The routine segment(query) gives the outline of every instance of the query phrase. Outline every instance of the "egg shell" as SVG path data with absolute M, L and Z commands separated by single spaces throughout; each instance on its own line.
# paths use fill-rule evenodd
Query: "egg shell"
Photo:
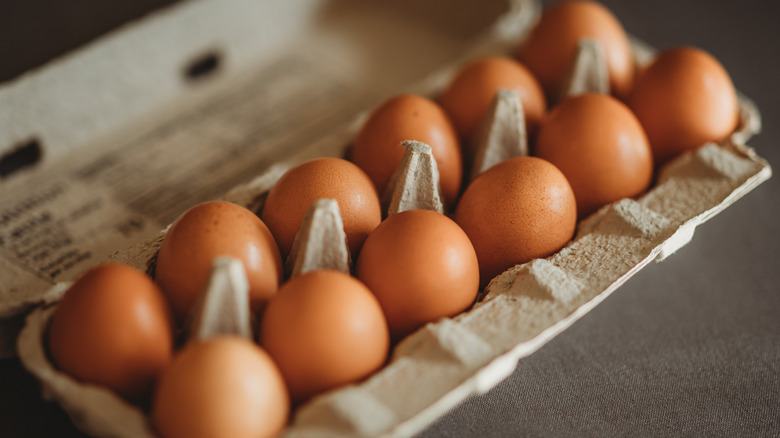
M 634 63 L 629 41 L 624 29 L 616 17 L 605 7 L 597 2 L 587 1 L 564 1 L 548 7 L 525 41 L 519 47 L 518 55 L 538 79 L 548 96 L 552 99 L 558 96 L 577 49 L 580 39 L 585 38 L 594 40 L 600 44 L 605 52 L 610 80 L 610 88 L 618 97 L 626 97 L 631 88 L 634 78 Z
M 172 364 L 163 374 L 156 389 L 152 409 L 152 421 L 163 438 L 256 438 L 276 436 L 285 427 L 290 409 L 289 396 L 280 372 L 266 352 L 249 340 L 233 336 L 221 336 L 202 341 L 189 342 L 175 357 Z
M 365 283 L 378 299 L 387 319 L 393 339 L 399 339 L 425 324 L 442 318 L 456 315 L 470 306 L 475 300 L 479 286 L 479 271 L 476 254 L 468 237 L 456 223 L 442 214 L 428 210 L 408 210 L 388 217 L 368 237 L 357 263 L 356 276 Z
M 170 363 L 173 351 L 172 317 L 164 296 L 152 279 L 137 269 L 122 264 L 105 264 L 92 268 L 75 281 L 66 291 L 53 316 L 48 331 L 48 346 L 53 361 L 60 370 L 79 380 L 107 386 L 131 401 L 139 403 L 145 402 L 157 377 Z
M 541 124 L 535 149 L 535 155 L 548 160 L 561 170 L 571 185 L 575 195 L 579 217 L 584 217 L 602 206 L 626 197 L 633 197 L 645 191 L 650 185 L 653 174 L 652 154 L 648 140 L 640 123 L 628 107 L 613 97 L 591 93 L 565 99 L 553 108 Z
M 183 320 L 207 283 L 214 259 L 219 256 L 229 256 L 239 259 L 243 264 L 250 287 L 249 298 L 252 310 L 259 311 L 267 300 L 275 293 L 283 276 L 281 256 L 272 235 L 262 220 L 249 210 L 239 205 L 223 201 L 211 201 L 194 206 L 180 216 L 166 234 L 158 253 L 155 272 L 155 278 L 167 296 L 179 321 Z
M 548 161 L 534 157 L 516 157 L 499 163 L 478 176 L 467 188 L 460 200 L 455 212 L 455 220 L 470 238 L 478 258 L 482 285 L 511 266 L 538 258 L 549 256 L 565 245 L 573 236 L 577 219 L 576 202 L 572 189 L 562 172 Z
M 726 70 L 713 56 L 699 49 L 688 47 L 681 47 L 662 52 L 642 71 L 628 100 L 629 105 L 643 126 L 651 143 L 656 161 L 662 163 L 683 152 L 697 148 L 707 142 L 723 140 L 735 130 L 738 124 L 739 114 L 736 90 Z
M 356 165 L 343 159 L 327 157 L 310 160 L 296 166 L 285 173 L 269 191 L 261 216 L 278 243 L 282 257 L 286 258 L 290 252 L 295 237 L 309 208 L 317 199 L 336 199 L 341 213 L 349 248 L 353 258 L 357 255 L 368 234 L 381 222 L 381 208 L 377 192 L 369 176 Z
M 372 112 L 357 135 L 351 153 L 351 160 L 367 173 L 374 183 L 379 194 L 384 194 L 390 181 L 404 154 L 404 148 L 401 143 L 407 140 L 420 141 L 430 146 L 440 172 L 440 181 L 442 193 L 447 203 L 453 205 L 461 187 L 463 169 L 461 152 L 456 131 L 448 116 L 438 104 L 423 97 L 410 94 L 404 94 L 389 99 Z
M 505 89 L 517 92 L 522 105 L 529 134 L 533 132 L 546 111 L 546 99 L 539 83 L 526 66 L 511 58 L 499 56 L 489 56 L 473 61 L 462 68 L 440 97 L 442 106 L 452 119 L 462 139 L 467 142 L 474 138 L 499 89 Z
M 284 377 L 294 401 L 301 402 L 321 392 L 362 379 L 380 368 L 385 362 L 389 347 L 389 336 L 387 324 L 378 301 L 365 285 L 349 275 L 336 271 L 323 270 L 309 272 L 293 278 L 283 285 L 279 292 L 269 303 L 261 321 L 260 342 L 277 364 Z

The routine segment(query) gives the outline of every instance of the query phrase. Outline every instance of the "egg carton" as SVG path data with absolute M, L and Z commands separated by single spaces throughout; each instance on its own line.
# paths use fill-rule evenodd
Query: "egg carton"
M 771 167 L 744 143 L 760 129 L 760 116 L 752 102 L 740 95 L 740 126 L 730 138 L 681 156 L 659 169 L 654 186 L 637 199 L 625 199 L 607 206 L 580 222 L 574 239 L 556 254 L 511 268 L 492 280 L 471 309 L 457 316 L 430 323 L 401 341 L 394 349 L 387 366 L 364 381 L 319 396 L 297 408 L 285 436 L 408 436 L 422 429 L 471 394 L 485 392 L 512 373 L 520 359 L 532 353 L 612 294 L 619 286 L 652 260 L 663 260 L 691 239 L 696 228 L 771 176 Z M 68 283 L 63 283 L 44 293 L 18 340 L 20 355 L 26 367 L 41 380 L 46 394 L 60 402 L 80 428 L 96 436 L 154 436 L 144 414 L 109 391 L 77 382 L 50 365 L 43 347 L 46 323 Z M 267 192 L 288 168 L 310 156 L 343 155 L 366 115 L 361 116 L 343 130 L 307 148 L 291 158 L 277 164 L 256 179 L 229 192 L 224 198 L 259 212 Z M 155 238 L 110 257 L 142 269 L 153 270 L 156 255 L 165 231 Z M 433 95 L 447 83 L 458 65 L 451 65 L 418 88 L 424 94 Z M 636 40 L 632 43 L 638 63 L 652 58 L 652 50 Z M 571 89 L 600 87 L 597 74 L 595 84 L 585 85 L 588 75 L 576 75 Z M 511 107 L 512 100 L 497 100 L 494 115 L 514 114 L 498 108 Z M 588 47 L 580 51 L 584 65 L 589 62 Z
M 518 360 L 531 354 L 594 307 L 649 262 L 667 257 L 691 238 L 695 228 L 770 176 L 771 170 L 765 162 L 736 140 L 749 135 L 742 129 L 721 144 L 709 144 L 662 167 L 654 187 L 639 199 L 625 199 L 604 208 L 579 223 L 576 237 L 556 254 L 511 268 L 492 280 L 475 306 L 463 314 L 431 323 L 401 341 L 394 349 L 388 365 L 365 381 L 323 394 L 298 408 L 286 436 L 407 436 L 420 430 L 469 395 L 489 390 L 513 371 Z M 45 357 L 45 327 L 66 284 L 50 290 L 47 304 L 33 311 L 19 340 L 20 355 L 25 365 L 44 383 L 44 387 L 65 407 L 84 430 L 97 436 L 155 436 L 142 412 L 107 390 L 78 382 L 56 370 Z M 349 272 L 348 256 L 336 203 L 323 201 L 314 204 L 296 241 L 287 270 L 293 274 L 325 266 Z M 421 207 L 444 211 L 437 189 L 435 165 L 428 147 L 411 141 L 385 203 L 392 212 Z M 272 171 L 230 192 L 225 198 L 259 211 L 268 190 L 293 162 L 277 164 Z M 115 254 L 113 259 L 152 271 L 164 231 L 159 237 L 130 250 Z M 247 337 L 247 316 L 237 318 L 235 311 L 225 320 L 238 323 L 231 329 Z M 755 115 L 749 104 L 743 106 L 742 128 L 750 126 Z M 336 255 L 324 261 L 315 257 L 321 256 L 323 238 Z M 312 232 L 314 223 L 342 233 L 322 238 L 323 230 Z M 354 135 L 355 126 L 344 135 L 349 138 Z M 314 250 L 303 243 L 315 241 Z M 308 239 L 318 232 L 321 237 Z
M 513 267 L 492 280 L 475 307 L 453 318 L 445 318 L 427 325 L 398 343 L 387 366 L 363 382 L 320 395 L 297 409 L 285 436 L 407 436 L 419 431 L 471 394 L 485 392 L 512 373 L 519 359 L 527 357 L 606 298 L 647 263 L 664 258 L 689 241 L 698 226 L 770 176 L 770 168 L 748 148 L 728 141 L 721 145 L 712 144 L 677 159 L 661 169 L 656 186 L 637 200 L 625 199 L 604 208 L 579 223 L 576 237 L 555 255 Z M 45 330 L 59 300 L 69 284 L 64 282 L 47 292 L 45 304 L 32 311 L 19 338 L 19 353 L 24 364 L 42 383 L 46 393 L 60 402 L 80 428 L 93 436 L 148 437 L 156 436 L 143 412 L 105 388 L 78 382 L 58 370 L 49 362 L 45 348 Z M 348 256 L 337 208 L 332 201 L 314 204 L 294 245 L 294 263 L 287 268 L 293 275 L 326 266 L 348 272 Z M 248 313 L 235 312 L 236 304 L 249 300 L 236 298 L 214 311 L 218 316 L 194 318 L 193 336 L 206 337 L 218 330 L 251 337 Z M 249 184 L 235 189 L 225 198 L 258 209 L 266 192 L 289 164 L 283 164 Z M 432 195 L 419 197 L 398 177 L 393 200 L 387 201 L 392 211 L 428 205 L 433 209 L 442 208 Z M 152 271 L 163 233 L 157 238 L 112 258 Z M 410 145 L 403 167 L 408 174 L 420 174 L 420 162 L 432 163 L 430 152 L 420 154 L 420 145 Z M 212 276 L 212 283 L 220 284 L 206 291 L 230 291 L 244 288 L 225 287 L 225 283 L 246 283 L 236 271 L 234 262 L 231 275 L 224 270 Z M 314 260 L 305 253 L 313 224 L 342 233 L 314 239 Z M 322 261 L 322 241 L 338 250 L 332 258 Z M 217 295 L 216 304 L 224 303 L 224 298 Z

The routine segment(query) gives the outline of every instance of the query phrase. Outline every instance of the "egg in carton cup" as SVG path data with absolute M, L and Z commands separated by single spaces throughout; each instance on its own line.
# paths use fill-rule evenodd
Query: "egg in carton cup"
M 298 408 L 284 435 L 406 436 L 421 430 L 470 394 L 486 392 L 513 372 L 519 359 L 528 356 L 593 308 L 650 261 L 665 259 L 692 238 L 695 228 L 771 176 L 771 168 L 744 143 L 760 129 L 760 117 L 753 103 L 739 95 L 740 122 L 736 131 L 724 141 L 707 145 L 677 158 L 658 170 L 654 185 L 639 197 L 615 202 L 580 221 L 574 238 L 556 254 L 510 268 L 490 281 L 472 308 L 460 315 L 431 322 L 396 344 L 388 363 L 365 381 L 322 394 Z M 96 436 L 155 436 L 144 414 L 109 391 L 77 382 L 50 366 L 44 346 L 45 329 L 56 302 L 68 285 L 58 285 L 45 295 L 45 303 L 30 314 L 18 342 L 20 356 L 25 366 L 41 380 L 45 392 L 58 400 L 82 429 Z M 311 208 L 294 244 L 287 270 L 291 275 L 323 267 L 348 271 L 349 261 L 337 204 L 320 200 Z M 515 93 L 499 91 L 475 141 L 477 152 L 470 178 L 510 157 L 528 154 L 528 144 L 522 121 L 523 109 Z M 246 313 L 240 307 L 241 275 L 232 262 L 217 261 L 210 287 L 204 291 L 190 332 L 205 336 L 224 330 L 247 334 Z M 391 213 L 419 207 L 444 212 L 435 163 L 426 145 L 409 142 L 404 159 L 383 202 Z M 563 95 L 608 90 L 603 54 L 597 44 L 583 40 L 574 59 Z M 224 198 L 260 212 L 266 194 L 280 176 L 300 159 L 278 164 L 251 182 L 229 192 Z M 158 237 L 112 257 L 116 260 L 153 271 L 155 257 L 165 232 Z M 358 118 L 348 129 L 302 152 L 301 156 L 343 154 L 364 118 Z M 434 95 L 452 76 L 455 65 L 422 86 L 424 94 Z M 636 63 L 643 64 L 652 58 L 654 52 L 639 41 L 631 41 Z
M 105 437 L 157 437 L 155 432 L 142 409 L 103 386 L 81 382 L 59 370 L 51 363 L 45 346 L 48 326 L 52 316 L 58 306 L 54 303 L 37 309 L 28 316 L 28 323 L 19 338 L 19 354 L 26 368 L 41 381 L 45 397 L 57 400 L 68 413 L 76 426 L 90 435 Z M 193 308 L 185 328 L 187 340 L 201 341 L 220 336 L 235 336 L 253 342 L 248 294 L 249 288 L 242 261 L 228 257 L 218 257 L 214 261 L 208 283 Z M 63 283 L 52 290 L 53 295 L 62 295 L 71 283 Z

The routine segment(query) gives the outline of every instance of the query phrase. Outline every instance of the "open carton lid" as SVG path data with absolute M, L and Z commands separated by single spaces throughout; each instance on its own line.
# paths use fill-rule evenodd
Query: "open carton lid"
M 349 128 L 357 115 L 394 93 L 433 90 L 431 83 L 447 80 L 442 71 L 478 54 L 503 52 L 514 44 L 540 9 L 532 0 L 489 0 L 476 5 L 466 0 L 458 0 L 443 11 L 437 1 L 406 1 L 383 3 L 310 1 L 304 2 L 228 0 L 184 1 L 113 32 L 78 51 L 0 86 L 0 162 L 16 163 L 1 174 L 0 227 L 3 255 L 0 259 L 0 356 L 12 355 L 13 341 L 25 314 L 44 291 L 59 282 L 68 281 L 119 250 L 150 239 L 192 205 L 218 197 L 280 163 L 293 163 L 309 157 L 341 155 L 352 134 Z M 247 199 L 247 190 L 233 193 L 244 206 L 263 199 Z

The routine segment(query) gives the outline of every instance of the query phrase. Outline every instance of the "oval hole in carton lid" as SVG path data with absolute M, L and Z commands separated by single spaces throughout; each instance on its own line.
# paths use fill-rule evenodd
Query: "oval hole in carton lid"
M 33 138 L 20 143 L 16 146 L 9 149 L 11 150 L 0 157 L 0 177 L 4 178 L 20 170 L 33 165 L 39 162 L 43 154 L 40 140 Z
M 222 54 L 217 49 L 211 49 L 196 57 L 185 65 L 183 72 L 184 79 L 190 82 L 194 82 L 202 80 L 213 75 L 218 72 L 222 61 Z

